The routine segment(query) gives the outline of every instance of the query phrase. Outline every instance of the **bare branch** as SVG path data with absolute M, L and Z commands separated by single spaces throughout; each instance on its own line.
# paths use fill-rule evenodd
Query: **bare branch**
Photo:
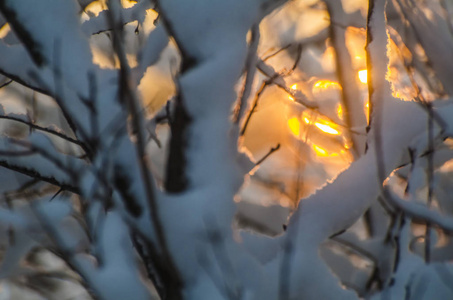
M 11 115 L 0 115 L 0 119 L 4 119 L 13 121 L 24 124 L 36 130 L 42 131 L 58 137 L 62 139 L 72 143 L 83 147 L 83 143 L 63 133 L 52 128 L 46 127 L 42 127 L 33 123 L 30 121 L 26 121 L 20 118 L 10 114 Z
M 270 149 L 270 151 L 264 156 L 259 160 L 257 161 L 255 165 L 259 165 L 264 161 L 271 155 L 276 151 L 280 149 L 280 144 L 276 144 L 278 145 Z
M 233 122 L 237 124 L 240 122 L 247 106 L 247 101 L 250 95 L 252 88 L 253 81 L 255 76 L 256 69 L 255 67 L 257 58 L 256 54 L 260 38 L 259 24 L 254 24 L 251 30 L 251 39 L 249 47 L 245 64 L 246 77 L 242 91 L 237 103 L 236 106 L 233 118 Z

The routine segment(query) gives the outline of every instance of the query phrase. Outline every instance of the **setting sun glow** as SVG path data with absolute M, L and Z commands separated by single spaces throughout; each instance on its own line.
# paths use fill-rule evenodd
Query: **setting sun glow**
M 329 89 L 327 88 L 341 89 L 341 85 L 339 83 L 327 80 L 319 80 L 314 84 L 314 88 L 321 89 Z
M 313 149 L 319 157 L 320 156 L 328 156 L 328 152 L 324 149 L 318 146 L 314 145 L 313 144 Z
M 322 131 L 329 134 L 338 135 L 339 133 L 339 131 L 335 129 L 328 125 L 317 122 L 315 124 L 316 128 L 317 127 Z
M 292 117 L 287 120 L 287 123 L 291 134 L 299 139 L 301 139 L 302 130 L 309 127 L 313 125 L 323 133 L 330 135 L 342 135 L 341 131 L 336 123 L 333 122 L 322 116 L 320 116 L 309 111 L 304 111 L 300 117 Z M 315 144 L 314 141 L 308 141 L 316 155 L 320 157 L 333 157 L 341 155 L 336 151 L 330 152 L 329 148 L 325 148 L 324 145 Z

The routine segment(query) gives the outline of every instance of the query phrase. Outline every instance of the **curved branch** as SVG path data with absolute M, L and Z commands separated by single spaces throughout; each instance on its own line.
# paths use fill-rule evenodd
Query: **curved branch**
M 419 201 L 415 200 L 411 198 L 405 200 L 400 197 L 392 188 L 386 187 L 391 196 L 387 200 L 393 205 L 397 207 L 410 217 L 414 219 L 423 221 L 432 225 L 435 225 L 449 233 L 453 233 L 453 217 L 449 217 L 442 214 L 431 209 L 424 205 Z

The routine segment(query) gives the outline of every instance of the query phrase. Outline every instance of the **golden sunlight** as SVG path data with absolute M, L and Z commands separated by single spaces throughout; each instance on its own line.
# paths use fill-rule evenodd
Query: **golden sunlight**
M 93 1 L 85 7 L 84 12 L 86 13 L 88 12 L 94 15 L 94 16 L 98 16 L 100 12 L 104 10 L 105 8 L 104 4 L 102 2 L 98 1 Z M 88 20 L 90 16 L 86 15 L 82 15 L 82 19 L 84 20 Z
M 129 8 L 135 5 L 136 3 L 137 5 L 137 1 L 135 0 L 122 0 L 121 2 L 123 7 L 125 8 Z
M 364 83 L 365 85 L 367 82 L 367 71 L 365 68 L 364 70 L 360 70 L 358 73 L 358 75 L 360 82 Z
M 295 117 L 288 120 L 288 125 L 290 129 L 290 130 L 295 136 L 299 137 L 300 133 L 300 123 L 298 119 L 298 118 Z
M 338 135 L 339 133 L 339 131 L 335 129 L 328 125 L 317 122 L 315 124 L 316 128 L 317 127 L 322 131 L 329 134 Z
M 340 120 L 343 120 L 343 109 L 340 103 L 337 108 L 337 116 L 338 116 Z
M 328 156 L 328 154 L 327 150 L 324 149 L 316 145 L 313 145 L 313 149 L 318 156 Z
M 337 89 L 341 89 L 341 85 L 339 83 L 327 80 L 319 80 L 314 84 L 314 88 L 321 89 L 326 89 L 330 88 Z
M 329 151 L 317 145 L 313 144 L 313 149 L 317 156 L 324 157 L 335 157 L 339 156 L 339 153 L 334 153 L 336 152 L 329 153 Z M 342 152 L 343 153 L 344 153 L 343 149 Z
M 339 130 L 338 129 L 339 126 L 335 123 L 324 117 L 317 115 L 313 115 L 313 112 L 309 112 L 307 109 L 302 115 L 302 119 L 306 125 L 314 124 L 318 129 L 320 129 L 322 132 L 334 135 L 339 135 L 341 134 Z
M 2 39 L 9 33 L 10 29 L 10 25 L 7 23 L 5 23 L 0 29 L 0 39 Z
M 330 153 L 325 149 L 321 147 L 314 144 L 312 145 L 313 149 L 317 156 L 324 157 L 334 157 L 340 155 L 337 153 Z
M 100 12 L 106 9 L 107 9 L 105 2 L 106 1 L 93 1 L 84 8 L 85 15 L 82 15 L 82 20 L 89 20 L 89 16 L 85 13 L 89 12 L 95 16 L 98 16 Z M 121 5 L 122 3 L 123 8 L 129 8 L 137 4 L 137 0 L 121 0 Z
M 369 123 L 370 113 L 370 108 L 369 101 L 366 101 L 364 109 L 367 120 L 367 123 Z
M 297 84 L 293 84 L 290 88 L 292 91 L 296 91 L 297 89 Z M 295 101 L 295 100 L 292 96 L 288 96 L 288 97 L 291 101 Z

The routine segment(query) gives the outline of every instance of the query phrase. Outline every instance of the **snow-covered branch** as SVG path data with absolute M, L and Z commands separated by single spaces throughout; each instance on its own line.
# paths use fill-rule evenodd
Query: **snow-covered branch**
M 82 24 L 81 29 L 85 35 L 89 37 L 89 36 L 114 29 L 109 21 L 109 17 L 110 11 L 104 10 L 96 16 L 89 19 Z M 121 21 L 122 24 L 126 24 L 137 20 L 139 24 L 143 23 L 146 14 L 146 10 L 152 8 L 152 4 L 151 1 L 145 0 L 136 4 L 132 7 L 123 9 L 121 11 L 122 20 Z

